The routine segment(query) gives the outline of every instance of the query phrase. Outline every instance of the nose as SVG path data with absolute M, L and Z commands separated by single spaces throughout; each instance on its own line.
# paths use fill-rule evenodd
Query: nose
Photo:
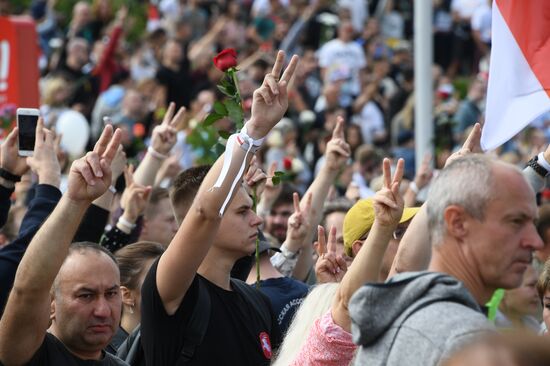
M 94 309 L 94 316 L 98 317 L 99 318 L 106 318 L 110 316 L 111 314 L 111 309 L 107 300 L 105 297 L 101 296 L 97 301 L 95 306 Z
M 533 250 L 540 250 L 544 248 L 544 243 L 542 239 L 538 233 L 534 225 L 532 225 L 527 236 L 526 246 L 532 249 Z
M 252 226 L 254 226 L 258 227 L 263 224 L 264 221 L 263 218 L 255 213 L 254 212 L 254 217 L 252 222 Z

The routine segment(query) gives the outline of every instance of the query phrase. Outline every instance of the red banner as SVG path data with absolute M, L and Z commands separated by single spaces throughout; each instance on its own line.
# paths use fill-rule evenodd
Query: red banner
M 39 91 L 38 86 L 39 76 L 38 59 L 39 55 L 35 22 L 29 17 L 0 17 L 0 107 L 4 106 L 8 104 L 13 104 L 18 107 L 29 108 L 38 108 L 39 104 Z

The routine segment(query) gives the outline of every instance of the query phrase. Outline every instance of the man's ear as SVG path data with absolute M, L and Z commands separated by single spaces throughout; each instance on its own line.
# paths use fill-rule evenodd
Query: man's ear
M 447 233 L 452 237 L 461 239 L 467 235 L 469 230 L 469 224 L 468 222 L 471 217 L 466 212 L 463 207 L 456 205 L 449 205 L 445 210 L 443 214 Z
M 122 300 L 123 304 L 130 306 L 135 306 L 135 303 L 136 301 L 132 292 L 132 291 L 125 286 L 120 286 L 121 296 L 122 294 Z
M 355 240 L 352 244 L 352 249 L 353 257 L 356 257 L 364 242 L 364 241 L 359 240 Z

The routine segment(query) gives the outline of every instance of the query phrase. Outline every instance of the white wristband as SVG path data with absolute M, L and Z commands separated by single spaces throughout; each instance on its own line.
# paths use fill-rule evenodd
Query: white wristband
M 132 230 L 136 227 L 136 224 L 134 223 L 132 223 L 127 220 L 122 216 L 120 216 L 118 222 L 120 224 L 126 228 L 127 228 L 131 231 Z
M 416 194 L 420 193 L 419 192 L 419 189 L 417 185 L 414 181 L 411 181 L 409 184 L 409 189 L 415 193 Z
M 249 151 L 253 153 L 255 153 L 262 145 L 266 137 L 256 140 L 253 139 L 247 134 L 246 123 L 238 134 L 237 133 L 236 139 L 237 143 L 241 146 L 242 149 L 248 152 Z
M 168 156 L 160 153 L 157 151 L 151 146 L 149 146 L 147 152 L 152 156 L 157 159 L 162 160 L 164 160 L 168 158 Z
M 537 162 L 545 169 L 550 172 L 550 163 L 545 159 L 543 151 L 538 154 L 538 160 Z

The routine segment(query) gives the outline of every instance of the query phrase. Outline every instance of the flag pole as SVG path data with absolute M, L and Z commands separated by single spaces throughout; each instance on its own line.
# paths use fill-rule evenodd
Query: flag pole
M 432 5 L 432 1 L 427 0 L 414 1 L 414 62 L 415 122 L 415 150 L 416 170 L 418 171 L 426 153 L 430 153 L 433 157 L 433 139 L 434 135 L 433 120 L 433 87 L 432 66 L 433 60 Z

